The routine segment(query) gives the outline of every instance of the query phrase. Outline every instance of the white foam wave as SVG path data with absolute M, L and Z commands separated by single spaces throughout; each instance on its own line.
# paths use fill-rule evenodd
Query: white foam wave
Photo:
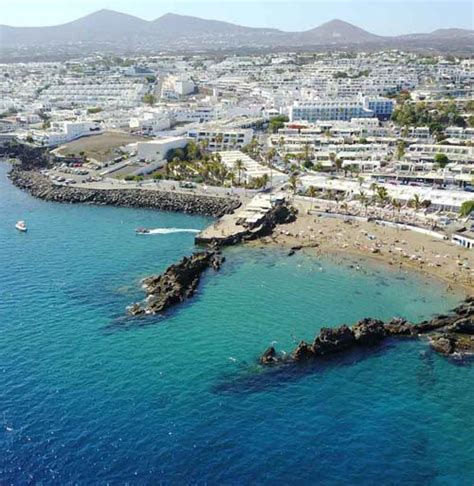
M 199 233 L 200 231 L 201 230 L 186 228 L 158 228 L 154 229 L 150 229 L 149 235 L 150 234 L 162 234 L 181 233 Z

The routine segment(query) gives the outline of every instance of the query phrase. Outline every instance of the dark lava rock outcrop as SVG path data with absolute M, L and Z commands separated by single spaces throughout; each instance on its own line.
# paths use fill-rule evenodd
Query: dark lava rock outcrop
M 199 284 L 201 276 L 207 269 L 212 268 L 217 271 L 225 259 L 218 250 L 209 250 L 195 253 L 189 257 L 184 257 L 179 263 L 171 265 L 165 272 L 160 275 L 146 278 L 142 281 L 147 297 L 143 303 L 137 303 L 133 304 L 127 308 L 129 314 L 133 315 L 156 314 L 164 311 L 170 307 L 183 302 L 194 294 Z
M 250 227 L 246 226 L 242 226 L 242 230 L 228 236 L 220 237 L 222 236 L 205 237 L 198 233 L 195 239 L 195 243 L 201 245 L 207 245 L 230 246 L 272 235 L 274 228 L 280 224 L 287 224 L 296 220 L 297 210 L 287 203 L 279 203 L 272 208 L 258 225 Z
M 20 160 L 21 168 L 27 170 L 45 168 L 50 164 L 51 157 L 47 149 L 42 147 L 36 147 L 32 145 L 21 143 L 16 141 L 13 141 L 0 145 L 0 158 L 8 157 Z
M 361 320 L 351 327 L 344 325 L 334 328 L 322 328 L 311 344 L 302 340 L 290 355 L 280 356 L 273 347 L 266 350 L 260 359 L 260 363 L 266 365 L 282 363 L 297 363 L 305 360 L 321 358 L 326 355 L 344 352 L 358 348 L 367 348 L 378 344 L 388 337 L 404 336 L 414 338 L 427 336 L 432 349 L 446 356 L 460 358 L 474 356 L 474 298 L 468 298 L 449 315 L 439 315 L 430 320 L 417 324 L 411 324 L 402 319 L 393 319 L 385 324 L 382 320 L 368 318 Z

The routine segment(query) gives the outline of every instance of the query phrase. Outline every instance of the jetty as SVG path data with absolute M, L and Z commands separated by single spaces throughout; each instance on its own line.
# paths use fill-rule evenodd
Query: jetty
M 224 215 L 214 223 L 195 236 L 195 244 L 207 245 L 211 244 L 221 246 L 225 246 L 234 245 L 244 241 L 253 240 L 271 234 L 276 225 L 289 223 L 295 220 L 296 216 L 296 210 L 287 202 L 285 197 L 280 195 L 264 194 L 258 194 L 248 203 L 244 206 L 239 208 L 232 213 Z
M 169 211 L 218 217 L 234 211 L 241 203 L 239 199 L 213 195 L 180 193 L 169 190 L 165 191 L 159 190 L 146 190 L 142 188 L 116 188 L 112 187 L 106 188 L 100 186 L 82 187 L 76 187 L 58 184 L 54 184 L 50 179 L 36 170 L 25 170 L 15 167 L 8 175 L 14 185 L 30 193 L 33 197 L 52 202 L 109 205 L 125 207 L 141 207 Z

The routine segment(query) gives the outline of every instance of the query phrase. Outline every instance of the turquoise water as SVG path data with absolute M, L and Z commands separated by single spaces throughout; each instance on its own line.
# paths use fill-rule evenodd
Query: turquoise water
M 200 229 L 210 222 L 208 218 L 134 209 L 54 204 L 38 201 L 11 186 L 5 176 L 7 167 L 0 164 L 0 471 L 0 484 L 125 484 L 407 484 L 470 485 L 474 482 L 473 366 L 454 365 L 429 351 L 425 343 L 412 341 L 390 342 L 376 352 L 339 358 L 323 365 L 264 372 L 255 364 L 259 354 L 274 341 L 279 350 L 290 351 L 301 338 L 311 339 L 321 326 L 352 322 L 364 316 L 387 318 L 397 314 L 417 320 L 451 308 L 462 296 L 446 294 L 444 285 L 368 262 L 360 272 L 351 269 L 348 262 L 341 263 L 300 253 L 290 258 L 275 250 L 233 248 L 226 251 L 227 261 L 220 273 L 206 275 L 195 298 L 164 316 L 136 320 L 124 317 L 125 306 L 141 298 L 139 278 L 160 271 L 193 249 L 193 233 L 176 233 L 135 236 L 134 227 Z M 30 232 L 21 235 L 13 227 L 16 220 L 26 219 Z

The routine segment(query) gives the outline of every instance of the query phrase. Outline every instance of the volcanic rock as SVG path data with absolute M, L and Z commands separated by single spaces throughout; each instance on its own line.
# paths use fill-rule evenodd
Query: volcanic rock
M 321 328 L 319 335 L 315 339 L 312 346 L 313 355 L 323 355 L 342 351 L 349 348 L 354 345 L 355 341 L 354 333 L 352 331 L 346 324 L 337 328 Z
M 189 257 L 184 257 L 179 263 L 172 265 L 161 275 L 145 278 L 142 282 L 147 295 L 144 303 L 137 303 L 129 306 L 127 310 L 129 314 L 133 315 L 146 314 L 154 314 L 162 312 L 172 306 L 182 302 L 192 296 L 195 292 L 199 284 L 202 273 L 209 268 L 219 269 L 223 260 L 222 256 L 218 250 L 208 250 L 210 251 L 198 252 Z
M 363 319 L 353 326 L 352 329 L 357 344 L 365 346 L 369 345 L 373 345 L 379 342 L 385 338 L 386 332 L 384 327 L 384 323 L 380 320 L 374 319 Z

